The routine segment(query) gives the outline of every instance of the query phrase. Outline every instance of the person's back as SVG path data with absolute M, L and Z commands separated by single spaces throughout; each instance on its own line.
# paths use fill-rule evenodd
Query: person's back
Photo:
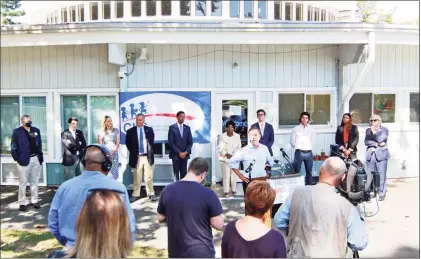
M 132 237 L 134 240 L 135 224 L 135 220 L 133 211 L 128 198 L 127 190 L 123 184 L 113 179 L 106 176 L 107 172 L 93 171 L 89 171 L 87 170 L 80 175 L 63 183 L 58 189 L 54 197 L 49 211 L 48 222 L 49 227 L 52 233 L 61 244 L 67 247 L 73 247 L 76 239 L 75 226 L 78 215 L 85 202 L 89 192 L 98 189 L 115 191 L 122 194 L 125 203 L 131 225 Z M 87 151 L 86 157 L 91 154 L 96 155 L 92 149 L 98 149 L 95 147 L 90 147 Z M 88 168 L 96 168 L 92 165 L 88 165 Z
M 353 208 L 352 204 L 340 195 L 335 193 L 335 188 L 322 182 L 314 186 L 308 186 L 296 189 L 292 196 L 290 211 L 289 233 L 287 237 L 288 257 L 300 257 L 310 255 L 313 257 L 341 257 L 346 254 L 347 242 L 347 220 Z
M 212 222 L 212 218 L 221 217 L 222 211 L 222 207 L 217 196 L 212 190 L 203 186 L 198 182 L 187 178 L 194 177 L 191 168 L 196 163 L 198 158 L 195 158 L 191 163 L 186 178 L 166 186 L 162 192 L 157 210 L 158 214 L 158 220 L 162 222 L 166 221 L 168 228 L 168 251 L 169 257 L 215 257 L 215 253 L 211 226 L 216 225 Z M 221 224 L 217 224 L 222 228 L 223 223 L 221 219 Z M 200 176 L 204 179 L 205 175 Z
M 202 254 L 205 257 L 215 257 L 215 252 L 212 239 L 213 238 L 210 223 L 210 218 L 221 214 L 219 200 L 213 191 L 196 182 L 190 181 L 178 181 L 167 186 L 161 195 L 162 204 L 166 207 L 161 209 L 167 217 L 168 233 L 168 247 L 169 257 L 201 257 Z

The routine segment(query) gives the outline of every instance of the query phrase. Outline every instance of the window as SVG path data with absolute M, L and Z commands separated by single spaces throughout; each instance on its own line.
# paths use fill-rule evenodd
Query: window
M 419 92 L 417 93 L 410 93 L 410 122 L 420 122 L 420 94 Z
M 72 22 L 76 22 L 76 8 L 75 6 L 71 6 L 70 8 L 69 6 L 70 17 L 70 21 Z
M 2 95 L 1 100 L 0 106 L 1 118 L 1 133 L 0 131 L 1 139 L 1 154 L 10 154 L 11 142 L 12 134 L 14 129 L 20 126 L 19 101 L 19 97 L 3 97 Z
M 98 20 L 98 3 L 96 2 L 91 2 L 90 5 L 90 16 L 91 20 Z
M 278 0 L 274 1 L 274 19 L 279 20 L 283 19 L 282 18 L 282 2 Z
M 247 0 L 249 1 L 244 1 L 244 17 L 247 18 L 253 18 L 253 14 L 254 0 Z
M 381 116 L 382 122 L 389 123 L 395 121 L 395 94 L 387 94 L 355 93 L 350 100 L 349 105 L 350 112 L 352 115 L 353 122 L 356 124 L 364 124 L 368 123 L 370 118 L 372 114 L 377 114 Z
M 258 18 L 261 19 L 267 19 L 267 1 L 265 0 L 259 0 L 258 3 Z
M 237 18 L 239 18 L 240 14 L 240 9 L 239 11 L 240 5 L 239 0 L 231 0 L 230 3 L 230 17 Z
M 122 1 L 117 1 L 116 4 L 116 18 L 123 18 L 124 14 L 124 2 Z
M 326 10 L 322 9 L 321 12 L 321 21 L 326 21 Z
M 50 23 L 50 18 L 47 16 L 46 22 L 47 24 Z
M 111 117 L 113 121 L 113 127 L 119 129 L 118 121 L 118 117 L 116 107 L 116 101 L 114 96 L 90 96 L 90 124 L 91 128 L 89 132 L 90 132 L 91 136 L 91 143 L 97 143 L 97 135 L 101 132 L 102 128 L 102 124 L 105 114 Z M 86 139 L 87 141 L 87 136 Z
M 314 21 L 314 8 L 312 6 L 308 6 L 308 21 Z
M 292 20 L 293 10 L 293 4 L 290 2 L 286 2 L 285 5 L 285 20 Z
M 20 104 L 20 99 L 17 95 L 12 97 L 1 97 L 0 109 L 1 111 L 1 129 L 0 133 L 1 139 L 1 154 L 10 154 L 10 147 L 13 130 L 21 125 L 20 120 L 20 116 L 26 114 L 31 116 L 33 123 L 33 125 L 39 129 L 41 134 L 44 155 L 47 155 L 47 121 L 46 100 L 46 96 L 39 96 L 35 97 L 29 96 L 23 96 Z M 19 113 L 20 109 L 22 110 L 22 114 Z
M 196 16 L 206 16 L 206 0 L 196 0 Z
M 315 8 L 315 21 L 320 21 L 320 17 L 319 8 Z
M 78 21 L 79 21 L 83 22 L 84 20 L 84 5 L 82 4 L 81 3 L 78 7 Z
M 54 16 L 54 23 L 58 23 L 58 11 L 55 11 Z
M 300 115 L 304 110 L 310 113 L 310 119 L 312 125 L 330 125 L 330 94 L 325 94 L 309 95 L 300 93 L 296 94 L 279 94 L 279 127 L 288 126 L 293 126 L 299 124 L 299 119 Z
M 171 14 L 171 1 L 162 1 L 161 3 L 162 11 L 162 15 L 165 16 L 170 16 Z
M 67 15 L 67 8 L 63 8 L 61 9 L 62 21 L 63 23 L 68 22 Z
M 222 0 L 215 0 L 211 1 L 211 15 L 214 16 L 222 16 Z
M 79 122 L 78 129 L 83 131 L 87 143 L 97 143 L 97 136 L 102 125 L 102 121 L 105 115 L 110 116 L 113 120 L 113 125 L 115 128 L 119 128 L 117 111 L 116 106 L 116 100 L 115 96 L 95 96 L 79 95 L 77 96 L 62 96 L 62 124 L 63 130 L 68 128 L 68 119 L 71 117 L 76 117 Z M 88 124 L 88 119 L 89 121 L 89 127 Z
M 102 15 L 103 13 L 103 18 L 104 20 L 112 18 L 111 17 L 111 6 L 110 1 L 104 1 L 103 4 L 103 10 Z
M 147 16 L 156 16 L 156 0 L 147 0 L 146 5 L 147 3 L 146 9 L 147 7 Z
M 131 1 L 131 9 L 132 17 L 140 17 L 141 15 L 141 1 Z
M 296 20 L 298 21 L 302 21 L 303 19 L 303 4 L 296 4 Z
M 180 15 L 183 16 L 190 16 L 191 14 L 191 1 L 189 0 L 180 0 Z

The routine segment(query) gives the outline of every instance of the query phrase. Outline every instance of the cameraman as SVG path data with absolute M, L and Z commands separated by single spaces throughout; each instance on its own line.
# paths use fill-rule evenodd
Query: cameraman
M 353 251 L 362 250 L 367 246 L 368 238 L 364 223 L 361 219 L 358 211 L 350 202 L 336 192 L 336 188 L 345 177 L 346 165 L 339 157 L 330 157 L 324 161 L 320 169 L 320 180 L 316 185 L 312 186 L 297 187 L 277 212 L 274 218 L 275 225 L 282 231 L 287 231 L 287 251 L 288 257 L 294 258 L 311 257 L 346 257 L 348 244 Z

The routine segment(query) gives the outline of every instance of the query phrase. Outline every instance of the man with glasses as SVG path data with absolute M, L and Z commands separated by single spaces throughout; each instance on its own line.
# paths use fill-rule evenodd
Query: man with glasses
M 367 170 L 371 172 L 375 171 L 379 172 L 380 176 L 379 201 L 384 201 L 386 194 L 386 179 L 387 163 L 390 156 L 387 146 L 388 133 L 388 129 L 381 125 L 381 117 L 375 114 L 370 117 L 370 127 L 366 131 L 365 143 L 366 147 L 366 162 Z
M 272 148 L 271 148 L 274 142 L 274 130 L 272 125 L 266 122 L 265 123 L 266 113 L 263 109 L 259 109 L 257 112 L 257 116 L 258 122 L 252 125 L 251 128 L 256 128 L 260 130 L 261 134 L 261 136 L 260 143 L 266 146 L 267 146 L 271 156 L 273 156 Z
M 86 147 L 86 143 L 83 132 L 77 129 L 78 125 L 78 120 L 74 117 L 69 117 L 68 122 L 69 128 L 61 133 L 61 139 L 63 146 L 63 153 L 62 164 L 64 167 L 64 177 L 65 181 L 70 179 L 81 174 L 81 171 L 83 171 L 80 161 L 84 155 L 84 151 Z
M 30 182 L 31 196 L 31 205 L 38 210 L 40 207 L 38 200 L 38 184 L 43 162 L 43 158 L 42 143 L 40 131 L 38 128 L 32 126 L 32 121 L 30 115 L 23 115 L 21 118 L 21 127 L 17 128 L 13 131 L 11 143 L 11 153 L 13 158 L 17 163 L 19 182 L 19 192 L 18 196 L 19 208 L 20 211 L 26 211 L 26 188 L 28 181 Z

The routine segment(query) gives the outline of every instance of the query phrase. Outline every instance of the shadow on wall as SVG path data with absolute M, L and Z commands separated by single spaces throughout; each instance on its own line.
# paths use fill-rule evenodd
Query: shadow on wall
M 397 249 L 393 255 L 392 258 L 420 258 L 420 250 L 415 248 L 406 246 L 402 246 Z

